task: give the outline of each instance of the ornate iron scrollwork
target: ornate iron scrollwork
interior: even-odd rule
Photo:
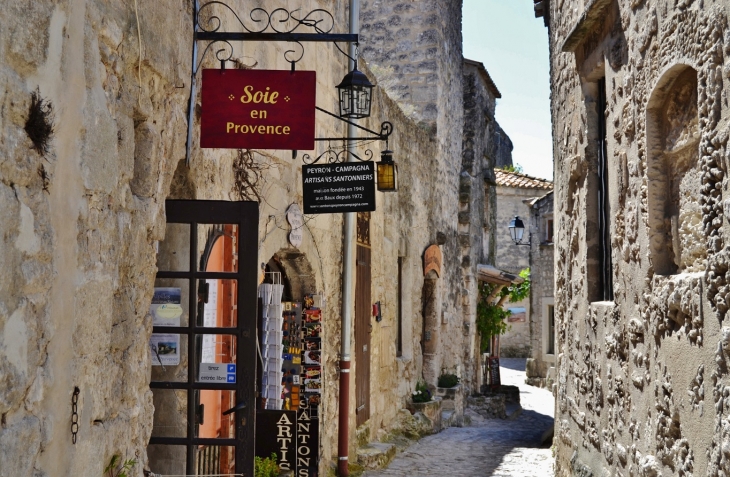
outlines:
[[[302,157],[304,163],[308,165],[318,163],[321,159],[326,163],[332,164],[333,163],[342,163],[346,162],[348,154],[358,161],[363,162],[372,161],[374,155],[371,149],[366,149],[363,154],[366,158],[362,158],[353,152],[348,150],[346,146],[344,146],[339,150],[330,146],[321,154],[314,159],[308,154],[304,154]]]
[[[218,5],[227,10],[234,16],[245,32],[250,33],[265,33],[269,28],[275,33],[292,33],[301,27],[312,28],[315,32],[323,34],[331,32],[334,26],[334,18],[331,13],[323,9],[316,9],[301,17],[294,16],[302,9],[297,9],[290,12],[284,8],[278,8],[269,13],[266,9],[258,7],[251,10],[249,17],[255,25],[248,26],[232,8],[222,1],[214,0],[202,4],[198,11],[198,26],[202,32],[218,32],[222,24],[221,17],[212,14],[201,23],[200,18],[206,12],[212,9],[213,5]],[[293,21],[294,25],[282,28],[281,24],[289,24]]]
[[[323,9],[315,9],[303,16],[299,15],[300,9],[289,11],[283,8],[278,8],[270,12],[263,8],[254,8],[248,15],[250,21],[245,21],[227,4],[218,0],[212,0],[203,4],[198,10],[196,18],[196,34],[203,37],[207,34],[213,34],[226,35],[226,38],[200,38],[204,41],[211,41],[201,55],[200,64],[212,43],[224,41],[230,46],[227,36],[244,33],[249,34],[292,34],[301,28],[310,28],[317,34],[327,34],[334,28],[334,18],[331,13]],[[303,58],[304,48],[301,42],[294,39],[288,40],[298,46],[284,52],[284,59],[293,66]],[[235,19],[240,26],[240,32],[220,31],[223,24],[223,14],[215,8],[229,12],[225,15]],[[229,55],[225,58],[221,58],[216,55],[221,62],[232,60],[233,52],[231,46]]]

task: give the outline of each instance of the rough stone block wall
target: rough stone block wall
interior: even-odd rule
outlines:
[[[727,320],[730,217],[727,206],[728,137],[730,112],[726,99],[729,83],[730,31],[727,26],[730,3],[725,0],[683,1],[565,1],[550,1],[550,44],[556,224],[555,287],[558,346],[556,425],[557,458],[555,475],[722,476],[730,472],[727,394],[730,387],[728,360],[730,329]],[[597,158],[598,118],[602,113],[606,119],[610,229],[614,301],[595,301],[598,243],[596,237]],[[598,79],[606,80],[606,112],[598,111]]]
[[[0,473],[11,476],[100,475],[113,453],[140,460],[133,473],[141,476],[153,423],[149,349],[151,323],[148,313],[154,282],[156,245],[168,250],[174,237],[165,235],[164,201],[168,198],[239,200],[232,170],[237,151],[201,150],[197,147],[198,115],[194,115],[193,153],[190,168],[185,165],[188,95],[190,82],[191,8],[177,2],[135,2],[70,0],[66,1],[10,2],[0,16],[0,67],[0,263],[5,271],[0,278]],[[460,313],[461,257],[457,231],[459,173],[461,164],[461,110],[443,111],[438,136],[420,127],[378,88],[368,127],[378,130],[381,121],[390,120],[396,128],[389,145],[401,170],[399,194],[378,194],[378,209],[372,216],[373,265],[372,296],[385,304],[383,322],[373,331],[371,373],[371,434],[390,427],[422,373],[421,335],[423,315],[423,249],[445,237],[441,309],[447,320],[440,324],[445,358],[436,364],[470,371],[462,359],[466,339]],[[302,246],[297,251],[287,243],[286,206],[301,202],[301,159],[292,162],[290,151],[258,151],[253,154],[262,168],[259,243],[257,253],[261,262],[288,254],[307,257],[311,284],[326,297],[325,335],[332,339],[322,353],[326,368],[322,415],[322,472],[336,460],[337,370],[342,259],[340,215],[308,218]],[[331,46],[307,45],[300,69],[318,70],[318,105],[331,110],[337,102],[333,87],[347,71],[346,60]],[[446,58],[453,72],[438,81],[444,98],[461,105],[460,6],[443,2],[429,6],[450,26],[438,29],[451,37]],[[41,98],[53,105],[54,130],[44,157],[25,131],[36,87]],[[239,68],[288,69],[282,56],[288,45],[259,43],[233,48]],[[393,281],[399,255],[404,258],[405,353],[400,359],[394,356],[395,303]],[[334,14],[337,32],[345,30],[347,11],[342,2],[306,1],[303,9],[327,8]],[[317,116],[317,135],[334,137],[345,133],[339,122]],[[79,386],[77,444],[70,443],[71,397],[75,386]],[[232,8],[244,11],[265,4],[269,10],[291,2],[231,2]],[[355,444],[354,391],[350,441]],[[202,66],[219,67],[210,53]],[[320,143],[310,156],[323,153],[326,145]],[[224,25],[235,29],[235,21],[224,16]]]
[[[534,239],[530,248],[531,271],[530,322],[531,346],[531,357],[542,364],[538,365],[540,377],[545,378],[547,369],[555,363],[555,354],[547,355],[548,318],[546,310],[547,302],[554,297],[554,243],[546,241],[546,223],[548,219],[554,220],[553,211],[554,205],[552,192],[535,203],[532,208],[531,232]]]
[[[451,359],[462,354],[463,331],[461,274],[461,252],[457,218],[459,210],[458,188],[461,163],[463,123],[462,95],[461,2],[438,0],[391,2],[368,0],[361,2],[361,53],[383,90],[396,100],[404,115],[418,122],[424,131],[430,134],[437,146],[436,157],[417,157],[422,167],[431,167],[431,171],[438,179],[430,183],[432,194],[427,203],[430,210],[426,223],[431,244],[440,243],[443,255],[443,270],[433,298],[425,297],[420,310],[430,310],[428,335],[434,340],[430,343],[424,342],[423,346],[438,351],[426,353],[423,371],[426,380],[433,385],[443,369],[452,369],[462,366],[461,359]]]
[[[491,154],[499,140],[495,132],[499,127],[494,118],[496,99],[485,83],[477,67],[468,63],[463,63],[464,84],[463,88],[464,122],[463,148],[459,187],[459,242],[461,249],[462,285],[461,294],[464,334],[470,337],[468,347],[463,349],[464,361],[474,367],[476,374],[479,374],[481,353],[480,340],[476,328],[476,305],[478,298],[478,281],[473,272],[478,264],[493,264],[495,256],[496,189]],[[465,385],[471,390],[478,390],[481,382],[471,383]]]
[[[516,215],[521,217],[525,225],[525,234],[529,233],[528,224],[532,219],[531,207],[525,202],[542,194],[541,190],[501,186],[496,186],[496,251],[495,266],[499,269],[515,274],[530,266],[530,248],[525,246],[518,246],[513,243],[508,228],[510,222]],[[530,355],[530,328],[529,319],[526,318],[524,322],[513,322],[509,323],[510,328],[500,339],[501,350],[505,352],[505,356],[515,356],[526,357]],[[530,317],[531,307],[530,300],[526,299],[518,303],[506,303],[504,307],[524,307],[526,311],[526,317]],[[522,240],[527,241],[527,236]]]

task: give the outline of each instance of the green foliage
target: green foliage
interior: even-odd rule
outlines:
[[[126,459],[118,470],[116,469],[121,457],[120,455],[116,454],[112,456],[112,457],[109,463],[103,472],[106,476],[111,477],[128,477],[128,472],[136,465],[137,461],[133,459]]]
[[[455,386],[459,384],[459,377],[454,374],[444,373],[439,376],[438,381],[438,387],[443,388],[450,388]]]
[[[519,276],[525,280],[520,284],[503,288],[501,292],[501,296],[509,296],[509,302],[515,303],[523,300],[529,297],[531,285],[530,272],[530,268],[526,268],[520,271]]]
[[[482,352],[486,351],[489,345],[489,341],[491,337],[503,334],[510,329],[505,319],[511,314],[508,310],[487,302],[487,299],[494,290],[497,285],[481,282],[479,288],[479,300],[477,304],[477,308],[476,325],[481,337],[480,347]],[[528,297],[530,293],[531,280],[530,279],[530,268],[525,268],[518,274],[524,279],[523,283],[502,288],[499,294],[500,297],[508,296],[510,302],[518,302]]]
[[[521,165],[517,164],[512,164],[514,165],[508,165],[500,167],[500,169],[508,172],[523,173],[523,168]]]
[[[254,477],[277,477],[279,474],[279,468],[277,464],[277,455],[274,453],[272,453],[270,458],[261,458],[257,456],[255,458],[255,470]]]
[[[431,393],[426,386],[425,382],[419,380],[416,386],[415,390],[412,394],[412,399],[413,403],[423,403],[431,401]]]

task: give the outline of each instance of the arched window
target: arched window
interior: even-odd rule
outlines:
[[[700,205],[701,173],[699,166],[698,88],[697,71],[686,65],[677,65],[666,72],[653,91],[647,110],[647,141],[648,157],[647,166],[650,250],[655,273],[662,275],[699,271],[706,256],[705,242],[702,231],[702,214]]]

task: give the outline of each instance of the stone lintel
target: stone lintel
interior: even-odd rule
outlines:
[[[561,49],[564,52],[575,52],[579,45],[586,39],[587,35],[603,23],[607,9],[613,0],[591,0],[591,1],[566,39]]]

